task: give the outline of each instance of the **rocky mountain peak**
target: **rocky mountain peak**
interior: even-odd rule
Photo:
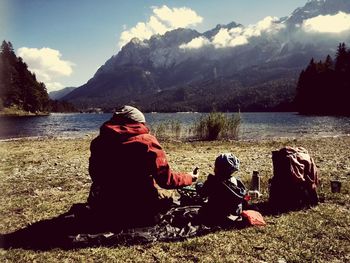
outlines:
[[[242,25],[235,22],[231,22],[231,23],[224,25],[226,24],[217,24],[216,27],[203,33],[203,37],[204,36],[209,39],[216,35],[220,30],[224,28],[229,30],[236,27],[242,26]]]
[[[309,0],[304,7],[297,8],[287,20],[287,23],[292,24],[301,24],[304,20],[321,15],[332,15],[336,14],[341,11],[346,13],[350,13],[350,0]]]
[[[176,46],[177,47],[182,44],[190,41],[194,38],[198,37],[201,34],[195,30],[182,28],[178,28],[167,32],[163,35],[156,35],[150,38],[150,40],[146,41],[151,47],[152,48],[163,48]]]

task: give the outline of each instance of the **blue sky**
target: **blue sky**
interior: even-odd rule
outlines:
[[[145,1],[131,0],[127,1],[109,0],[100,1],[96,0],[0,0],[0,40],[11,41],[17,54],[22,54],[30,69],[36,71],[38,78],[46,84],[49,90],[57,89],[68,86],[79,86],[87,82],[101,65],[119,50],[120,38],[123,32],[131,32],[140,22],[139,29],[144,25],[148,26],[151,17],[161,19],[166,19],[163,17],[185,13],[184,19],[189,19],[188,26],[201,32],[208,30],[219,24],[226,24],[233,21],[246,25],[254,24],[268,16],[284,17],[291,14],[293,10],[305,4],[308,0],[209,0],[172,0],[167,1],[153,0]],[[164,22],[169,28],[176,27],[177,23],[170,19]]]

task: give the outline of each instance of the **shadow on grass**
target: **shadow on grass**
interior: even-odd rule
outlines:
[[[0,247],[6,249],[20,248],[31,250],[49,250],[55,248],[59,248],[67,250],[78,248],[103,246],[108,247],[114,246],[143,244],[158,241],[179,241],[193,236],[202,235],[217,229],[198,224],[194,226],[190,224],[198,213],[200,206],[174,207],[164,214],[157,220],[147,221],[143,218],[130,226],[130,222],[125,224],[107,218],[92,212],[85,204],[76,204],[66,213],[54,218],[40,221],[26,227],[7,234],[0,235]],[[110,227],[117,225],[124,225],[128,224],[129,227]]]
[[[88,212],[84,204],[75,204],[68,212],[53,218],[39,221],[10,233],[0,235],[0,247],[5,249],[20,248],[34,250],[49,250],[54,248],[71,249],[84,245],[82,242],[75,244],[75,239],[79,233],[88,233],[95,234],[100,233],[106,230],[102,226],[101,222],[97,222],[95,217],[91,216]]]
[[[279,206],[278,208],[274,205],[272,204],[268,201],[262,201],[251,206],[247,209],[250,209],[255,210],[259,212],[264,216],[274,216],[296,211],[305,210],[318,205],[318,201],[312,204],[305,204],[290,206]]]
[[[167,242],[184,240],[189,237],[199,236],[221,230],[241,229],[247,227],[247,221],[243,221],[233,222],[217,226],[208,227],[200,224],[192,224],[194,217],[200,206],[192,206],[192,211],[186,211],[186,216],[181,216],[158,224],[139,226],[125,230],[108,228],[106,222],[102,222],[99,217],[91,215],[85,204],[75,204],[68,212],[53,218],[40,221],[23,228],[10,233],[0,235],[0,248],[7,249],[21,248],[31,250],[40,250],[44,251],[56,248],[67,250],[79,248],[103,246],[108,247],[122,245],[128,245],[143,244],[158,241],[163,241]],[[303,208],[277,210],[272,207],[269,202],[264,201],[245,208],[258,211],[264,216],[271,216],[298,210]]]

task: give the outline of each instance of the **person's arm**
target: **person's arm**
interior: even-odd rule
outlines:
[[[149,150],[151,160],[152,164],[152,174],[154,179],[159,186],[166,189],[172,189],[190,185],[194,182],[196,178],[192,177],[192,175],[188,173],[173,172],[170,168],[166,158],[165,152],[164,152],[159,144],[152,144]]]

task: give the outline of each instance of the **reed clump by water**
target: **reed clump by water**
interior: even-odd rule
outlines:
[[[173,139],[186,141],[187,140],[194,140],[211,141],[221,139],[225,139],[238,140],[239,136],[241,121],[241,117],[239,113],[230,116],[224,113],[218,112],[212,112],[207,115],[202,115],[199,119],[195,120],[193,124],[186,124],[182,123],[178,120],[171,120],[165,121],[151,125],[151,130],[154,135],[158,138],[162,140],[166,140]]]
[[[195,127],[194,131],[198,139],[203,140],[231,139],[237,140],[238,138],[240,125],[241,123],[241,118],[239,113],[232,116],[227,116],[226,114],[219,112],[214,112],[202,117],[195,123]]]
[[[159,139],[164,140],[174,139],[178,140],[182,138],[186,138],[190,136],[189,133],[190,132],[188,126],[187,126],[183,124],[178,120],[167,120],[169,121],[165,121],[158,123],[157,123],[151,126],[151,130],[154,135]]]

